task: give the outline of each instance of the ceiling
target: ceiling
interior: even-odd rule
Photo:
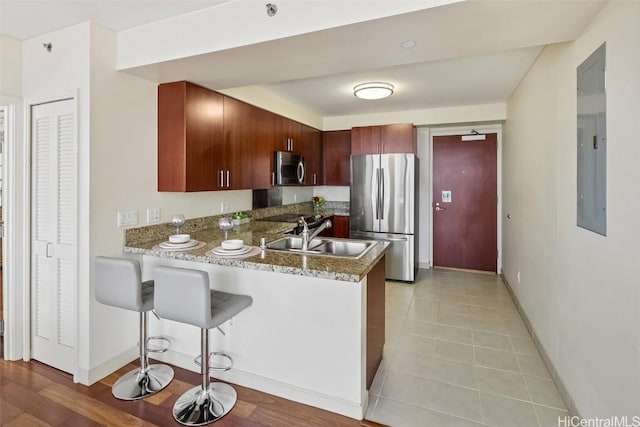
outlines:
[[[606,2],[597,0],[546,1],[542,0],[470,0],[407,13],[209,53],[134,67],[126,71],[157,82],[188,80],[216,90],[255,85],[326,117],[505,102],[546,44],[575,40]],[[246,0],[85,0],[77,1],[55,0],[0,0],[0,33],[21,40],[88,20],[118,31],[229,2]],[[395,85],[395,93],[390,97],[376,102],[356,99],[352,92],[353,85],[366,81],[386,81]],[[399,45],[406,40],[415,41],[415,47],[406,50]],[[377,0],[345,0],[374,5]]]

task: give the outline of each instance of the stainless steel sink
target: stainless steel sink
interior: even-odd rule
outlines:
[[[267,244],[267,249],[304,254],[343,257],[357,259],[361,257],[373,247],[376,241],[347,240],[340,240],[315,238],[310,241],[307,250],[302,251],[302,238],[298,237],[285,237]]]
[[[276,250],[289,251],[293,250],[302,251],[302,237],[285,237],[267,244],[267,248]],[[317,247],[322,245],[327,241],[317,238],[313,238],[309,243],[307,252],[312,252]]]
[[[363,254],[372,246],[372,242],[355,241],[329,240],[320,247],[320,248],[324,253],[336,256],[351,257],[358,257]]]

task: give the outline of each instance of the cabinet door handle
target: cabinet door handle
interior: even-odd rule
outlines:
[[[219,181],[219,187],[224,188],[224,181],[223,170],[220,170],[219,173],[219,177],[218,175]]]
[[[228,169],[226,172],[226,180],[227,182],[226,187],[229,188],[230,186],[230,172]]]
[[[313,183],[315,186],[316,182],[316,175],[314,172],[313,177]]]
[[[275,172],[272,172],[271,183],[272,186],[275,186]]]

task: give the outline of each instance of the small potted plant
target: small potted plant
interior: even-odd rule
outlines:
[[[322,206],[324,203],[324,198],[321,196],[313,196],[312,199],[312,201],[314,209],[315,212],[319,212],[321,210]]]
[[[242,224],[248,223],[250,220],[249,215],[243,212],[237,212],[232,215],[232,219],[234,226],[238,226]]]

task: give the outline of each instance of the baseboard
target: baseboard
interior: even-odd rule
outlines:
[[[368,400],[368,392],[364,392],[361,404],[288,384],[269,378],[242,371],[235,368],[225,372],[215,372],[212,376],[221,380],[277,396],[300,403],[319,408],[358,420],[362,420],[366,412]],[[169,350],[165,353],[154,355],[154,359],[194,372],[199,372],[199,368],[194,363],[194,356]]]
[[[139,347],[135,346],[95,367],[88,369],[78,368],[78,372],[74,377],[74,382],[89,386],[116,371],[134,360],[139,359]]]
[[[523,319],[526,327],[535,345],[552,377],[554,380],[570,414],[574,416],[578,416],[581,420],[582,417],[576,407],[575,402],[568,390],[558,371],[557,371],[546,350],[540,341],[526,313],[520,303],[511,286],[503,273],[502,272],[501,277],[516,306],[518,311]]]

